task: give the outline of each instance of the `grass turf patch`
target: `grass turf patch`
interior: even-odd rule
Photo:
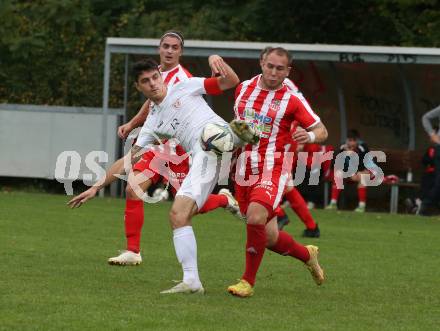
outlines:
[[[326,272],[327,282],[319,288],[299,261],[267,251],[257,278],[255,296],[248,299],[234,298],[225,289],[240,277],[244,266],[245,229],[243,224],[221,209],[195,218],[193,224],[197,239],[200,276],[207,292],[205,296],[160,295],[159,291],[175,285],[170,280],[181,278],[181,271],[176,259],[167,217],[170,203],[145,205],[145,221],[142,237],[143,264],[137,267],[107,266],[106,259],[125,247],[123,216],[124,201],[119,199],[96,199],[77,210],[69,210],[65,204],[69,197],[55,195],[20,193],[0,193],[0,248],[2,255],[0,289],[0,330],[237,330],[436,330],[440,324],[440,219],[385,214],[318,211],[313,213],[323,233],[320,239],[300,238],[303,226],[289,211],[291,222],[285,229],[303,244],[312,243],[320,247],[320,261]]]

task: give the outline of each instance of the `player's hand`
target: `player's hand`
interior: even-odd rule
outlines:
[[[216,55],[211,55],[208,60],[209,64],[210,67],[215,77],[216,76],[220,75],[222,77],[226,77],[227,69],[226,70],[226,65],[224,61],[220,56]]]
[[[294,140],[299,144],[305,144],[310,142],[310,137],[306,130],[300,127],[298,127],[295,132],[292,136],[293,140]]]
[[[94,198],[98,191],[99,190],[95,187],[90,187],[89,189],[78,195],[73,198],[67,203],[70,208],[77,208],[79,207],[86,202],[91,199]]]
[[[432,143],[433,142],[435,144],[440,144],[440,136],[437,134],[434,133],[430,135],[430,139]]]
[[[128,123],[122,125],[118,127],[117,132],[118,136],[122,139],[126,139],[129,134],[132,130],[133,128],[129,121]]]

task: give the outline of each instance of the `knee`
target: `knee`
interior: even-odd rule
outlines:
[[[253,212],[248,212],[247,217],[247,223],[250,224],[265,224],[267,221],[267,217],[263,213]]]
[[[184,212],[180,211],[175,208],[172,207],[169,213],[169,220],[170,218],[171,227],[174,229],[189,225],[190,225],[190,215]]]
[[[276,245],[278,238],[278,233],[273,231],[266,231],[267,240],[266,245],[267,248],[270,248]]]

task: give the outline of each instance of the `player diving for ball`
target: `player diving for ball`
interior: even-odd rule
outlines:
[[[172,86],[166,86],[156,62],[151,59],[140,61],[134,65],[133,72],[137,89],[145,95],[152,103],[148,117],[143,126],[136,143],[127,155],[115,162],[108,170],[105,177],[94,185],[95,189],[90,189],[69,201],[69,205],[76,208],[95,195],[96,191],[108,185],[117,179],[116,175],[128,173],[128,184],[137,189],[145,178],[143,172],[134,177],[130,165],[137,162],[146,148],[151,148],[157,139],[170,138],[175,138],[184,149],[190,152],[192,159],[192,164],[187,175],[178,190],[170,212],[170,221],[173,232],[173,240],[177,258],[183,269],[183,281],[174,287],[160,293],[203,293],[204,289],[198,275],[196,239],[191,225],[191,219],[202,207],[218,181],[221,159],[214,154],[203,150],[199,141],[203,128],[210,123],[214,123],[224,126],[228,124],[210,108],[201,95],[206,94],[218,94],[237,85],[239,80],[236,74],[219,56],[220,60],[216,61],[220,76],[208,78],[190,78]],[[255,143],[258,139],[253,131],[244,121],[234,120],[229,125],[230,131],[234,138],[234,146],[238,147],[246,143]]]

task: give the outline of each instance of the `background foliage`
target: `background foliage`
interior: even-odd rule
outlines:
[[[197,39],[311,43],[417,46],[436,47],[440,45],[440,3],[435,0],[354,0],[350,1],[338,0],[325,1],[311,0],[294,1],[252,0],[248,1],[228,0],[192,0],[182,1],[136,0],[116,1],[94,0],[1,0],[0,8],[0,102],[86,106],[100,106],[102,101],[102,77],[105,37],[159,37],[166,29],[175,28],[184,32],[186,38]],[[111,89],[120,96],[122,87],[116,83]],[[110,103],[117,107],[119,98],[114,97]],[[120,72],[116,71],[111,74],[118,76]],[[123,61],[116,56],[115,61]]]

